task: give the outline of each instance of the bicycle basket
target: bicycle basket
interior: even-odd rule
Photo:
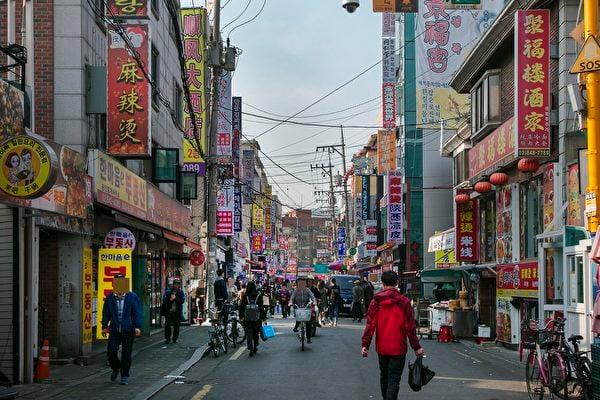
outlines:
[[[296,321],[301,322],[307,322],[311,320],[311,309],[309,308],[299,308],[295,310],[295,317]]]
[[[522,347],[526,349],[534,349],[537,343],[541,343],[544,339],[540,337],[543,333],[539,331],[537,320],[526,320],[521,325],[521,337]]]

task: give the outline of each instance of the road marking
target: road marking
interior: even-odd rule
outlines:
[[[207,394],[209,393],[212,388],[212,385],[206,384],[208,385],[204,385],[202,389],[195,394],[191,400],[200,400],[204,399]]]
[[[472,359],[474,363],[482,363],[482,361],[476,358],[469,355],[456,350],[452,350],[456,353],[466,358]]]
[[[229,360],[232,361],[234,361],[238,359],[243,353],[246,349],[243,347],[241,347],[231,356]]]

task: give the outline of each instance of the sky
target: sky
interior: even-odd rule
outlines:
[[[371,1],[363,0],[357,11],[351,14],[342,9],[341,0],[267,0],[264,9],[255,20],[234,30],[230,37],[232,45],[242,50],[233,79],[233,95],[243,98],[243,111],[278,119],[286,119],[361,72],[381,59],[381,14],[372,13]],[[301,183],[261,155],[274,192],[284,204],[294,207],[316,207],[314,190],[328,190],[330,178],[317,171],[311,171],[310,164],[328,164],[328,153],[315,153],[316,146],[340,144],[340,128],[295,126],[286,124],[276,128],[258,138],[262,151],[292,174],[311,184]],[[368,126],[378,125],[380,110],[381,66],[377,66],[344,88],[300,114],[293,120],[337,125],[346,124]],[[223,37],[227,37],[231,29],[255,16],[263,5],[263,0],[222,0],[221,24]],[[347,147],[347,165],[354,153],[362,147],[375,129],[348,129],[344,130]],[[243,119],[243,135],[252,138],[273,127],[277,122],[246,115]],[[331,155],[335,173],[341,172],[342,164],[340,155]],[[349,110],[329,115],[321,115],[365,103]],[[184,0],[183,5],[189,6],[192,0]],[[197,0],[196,5],[204,2]]]

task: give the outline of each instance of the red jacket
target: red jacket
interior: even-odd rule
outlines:
[[[394,356],[399,356],[407,354],[407,337],[412,349],[416,350],[421,347],[416,332],[416,324],[413,309],[408,298],[404,296],[396,289],[386,289],[376,294],[369,307],[367,315],[367,323],[362,338],[362,346],[368,349],[372,340],[373,334],[376,333],[376,350],[379,355]]]

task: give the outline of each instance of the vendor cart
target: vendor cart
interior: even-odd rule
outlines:
[[[417,304],[417,331],[420,337],[427,336],[428,339],[432,339],[433,335],[432,322],[433,316],[429,301],[424,299],[420,299]]]

